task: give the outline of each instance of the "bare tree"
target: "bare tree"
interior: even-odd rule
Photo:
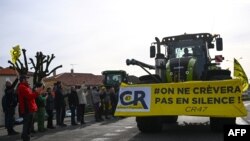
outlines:
[[[35,58],[36,56],[36,64],[32,58],[30,58],[31,63],[33,67],[30,69],[35,69],[35,71],[33,77],[33,83],[35,84],[37,82],[41,82],[43,78],[48,76],[59,68],[60,68],[63,66],[61,65],[54,68],[50,71],[49,72],[49,67],[52,61],[55,57],[53,53],[51,56],[47,55],[47,56],[42,54],[44,53],[40,52],[37,52]]]
[[[37,82],[41,82],[43,78],[48,76],[59,68],[63,67],[60,65],[54,68],[50,71],[49,72],[49,67],[53,59],[55,58],[54,54],[50,55],[43,55],[43,53],[41,52],[37,52],[35,58],[36,58],[36,62],[31,58],[29,58],[31,62],[32,66],[31,69],[34,69],[35,71],[33,75],[33,84],[36,84]],[[12,65],[11,68],[15,68],[19,74],[20,75],[27,75],[29,70],[28,65],[26,54],[26,50],[24,49],[22,49],[22,51],[24,58],[24,65],[18,58],[17,61],[14,63],[9,60],[8,63],[10,63]]]

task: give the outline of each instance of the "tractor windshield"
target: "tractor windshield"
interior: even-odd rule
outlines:
[[[117,85],[121,83],[122,81],[122,75],[120,74],[107,74],[105,80],[107,85]]]
[[[168,52],[169,50],[169,56],[170,60],[171,58],[175,58],[192,57],[198,57],[204,55],[202,47],[203,47],[203,45],[201,41],[195,41],[191,40],[193,41],[182,41],[169,43],[168,48],[169,48]]]

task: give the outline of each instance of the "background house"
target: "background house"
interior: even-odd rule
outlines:
[[[102,84],[103,76],[101,75],[96,75],[89,73],[74,73],[74,72],[72,69],[70,73],[62,73],[58,74],[54,73],[53,76],[46,78],[43,79],[43,80],[45,84],[46,88],[49,87],[53,88],[55,82],[60,81],[62,85],[63,89],[63,93],[66,94],[70,92],[70,88],[73,86],[75,86],[79,89],[82,84],[85,84],[86,87],[101,86]]]
[[[101,75],[96,75],[89,73],[74,73],[73,68],[70,73],[62,73],[58,74],[54,73],[53,76],[46,78],[43,79],[44,83],[45,83],[46,87],[51,87],[53,88],[54,83],[58,82],[56,81],[61,81],[63,87],[65,91],[63,92],[67,93],[71,86],[75,86],[79,87],[84,83],[86,87],[91,86],[89,87],[96,86],[101,86],[102,84],[103,76]]]
[[[63,94],[67,94],[70,93],[70,88],[73,86],[77,86],[75,87],[80,88],[82,84],[85,84],[85,87],[91,87],[95,86],[99,87],[99,86],[103,85],[103,76],[101,75],[95,75],[91,73],[74,73],[73,69],[68,73],[62,73],[58,74],[54,73],[53,76],[46,78],[43,80],[46,88],[49,87],[53,88],[55,82],[60,81],[62,85],[63,89]],[[88,108],[90,106],[91,108],[91,99],[90,95],[87,95],[87,102],[89,106],[85,106]],[[67,98],[65,98],[66,104],[67,102]]]

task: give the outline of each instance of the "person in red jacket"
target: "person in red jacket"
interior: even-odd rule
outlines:
[[[28,77],[25,75],[21,75],[19,79],[20,81],[20,82],[17,89],[19,105],[19,111],[23,118],[23,128],[21,137],[23,140],[24,141],[30,141],[30,135],[34,114],[37,110],[37,106],[35,100],[42,92],[44,87],[43,86],[42,84],[36,86],[36,87],[33,93],[32,89],[31,89],[27,80]]]

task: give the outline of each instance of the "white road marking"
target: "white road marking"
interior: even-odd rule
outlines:
[[[249,124],[240,117],[238,118],[236,118],[236,124],[243,125],[247,125]]]
[[[128,126],[124,128],[129,129],[133,128],[133,126],[132,126]]]
[[[90,141],[104,141],[109,139],[111,138],[95,138]]]
[[[244,104],[246,107],[250,105],[250,103],[246,103]]]
[[[127,130],[122,129],[118,129],[114,131],[117,132],[123,132]]]
[[[104,134],[104,136],[116,136],[120,134],[117,133],[108,133]]]

